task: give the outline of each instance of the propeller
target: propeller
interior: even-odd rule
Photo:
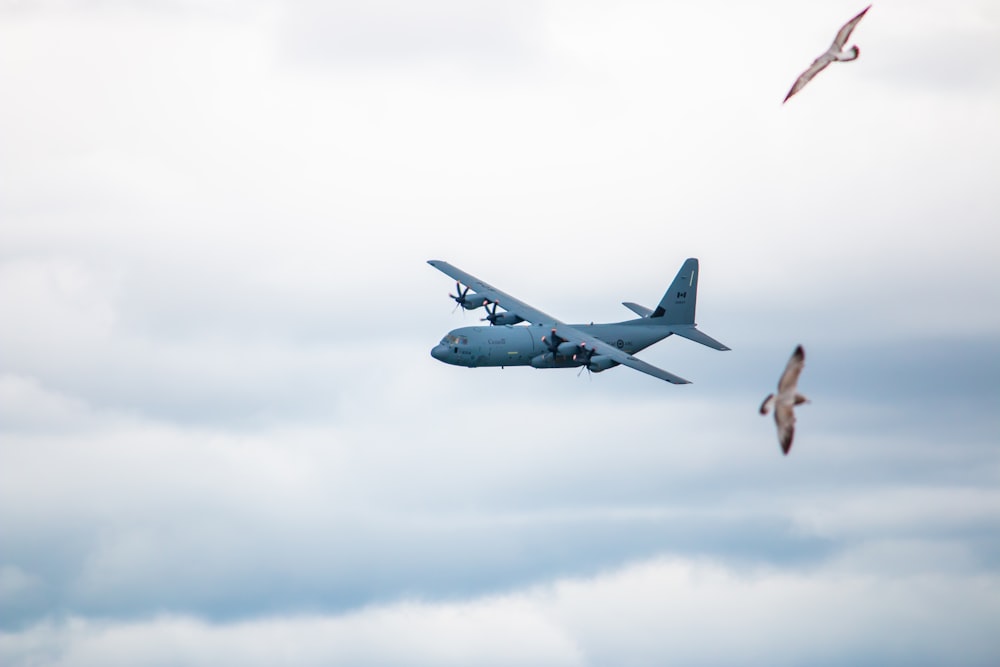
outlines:
[[[596,354],[596,349],[591,349],[586,347],[586,343],[581,343],[579,346],[579,351],[573,355],[573,361],[582,361],[583,365],[578,373],[578,378],[582,373],[585,368],[588,373],[588,377],[591,378],[590,362],[592,357]]]
[[[558,347],[564,340],[556,334],[556,328],[551,328],[551,338],[542,335],[541,340],[548,348],[554,359],[558,352]]]
[[[452,312],[454,312],[459,306],[466,307],[467,296],[471,287],[466,286],[463,290],[460,282],[456,281],[456,295],[449,294],[449,297],[456,301],[456,305]]]
[[[492,326],[496,325],[498,301],[492,301],[492,310],[490,307],[490,302],[484,300],[484,305],[486,312],[486,316],[479,321],[489,321]]]

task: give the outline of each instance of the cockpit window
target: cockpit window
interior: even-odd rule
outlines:
[[[450,334],[442,338],[441,344],[450,346],[463,345],[468,345],[468,338],[465,336],[458,336]]]

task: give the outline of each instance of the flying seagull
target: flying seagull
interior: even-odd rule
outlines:
[[[828,50],[814,60],[810,67],[800,75],[784,99],[783,103],[800,90],[817,74],[834,61],[850,61],[858,58],[859,50],[858,46],[852,46],[845,51],[843,47],[854,29],[872,5],[870,5],[849,21],[840,29]]]
[[[787,455],[791,447],[793,438],[795,420],[794,407],[809,400],[797,392],[797,381],[804,365],[804,349],[800,344],[793,353],[779,381],[777,394],[769,394],[765,399],[760,407],[760,413],[765,416],[771,407],[775,408],[774,417],[777,425],[778,437],[784,454]]]

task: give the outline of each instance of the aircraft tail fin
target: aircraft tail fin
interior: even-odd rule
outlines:
[[[654,318],[662,318],[661,324],[695,325],[698,272],[698,258],[689,258],[684,263],[655,310],[649,317]]]
[[[727,346],[697,329],[695,323],[699,264],[697,258],[689,258],[684,263],[655,310],[648,316],[651,320],[655,319],[662,324],[671,325],[672,333],[717,350],[724,351],[731,349]]]

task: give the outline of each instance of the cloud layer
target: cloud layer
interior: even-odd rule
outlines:
[[[4,664],[706,664],[995,664],[1000,562],[997,438],[1000,360],[998,199],[1000,82],[994,68],[1000,18],[991,3],[968,0],[942,15],[934,3],[880,2],[855,33],[863,58],[827,71],[786,106],[780,98],[855,6],[804,8],[788,2],[699,6],[498,3],[349,4],[302,2],[13,3],[0,8],[0,145],[0,661]],[[427,354],[443,333],[479,317],[450,312],[453,283],[424,263],[444,258],[569,322],[624,320],[623,299],[654,305],[684,257],[701,258],[699,326],[734,349],[723,354],[672,337],[641,356],[696,382],[677,388],[622,368],[597,375],[446,367]],[[780,457],[772,423],[755,412],[797,342],[808,349],[799,430],[791,457]]]
[[[28,657],[56,665],[176,664],[261,665],[287,662],[304,665],[456,665],[474,662],[491,665],[585,665],[621,661],[628,665],[674,664],[731,665],[763,661],[773,664],[943,664],[955,661],[971,665],[988,665],[1000,591],[994,578],[904,573],[867,576],[835,564],[818,571],[784,573],[769,569],[737,572],[718,565],[656,558],[588,579],[560,579],[546,585],[457,602],[404,601],[336,616],[309,614],[212,625],[189,617],[163,616],[117,624],[77,618],[42,624],[22,634],[0,638],[1,650],[17,664]]]

